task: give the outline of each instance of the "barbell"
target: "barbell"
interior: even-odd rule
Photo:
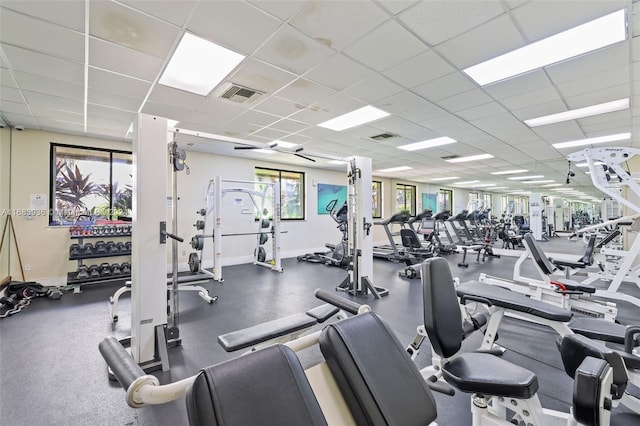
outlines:
[[[204,246],[204,238],[213,238],[213,235],[196,235],[192,237],[190,244],[194,250],[202,250]],[[245,233],[236,233],[222,234],[223,237],[228,236],[237,236],[256,235],[260,235],[260,244],[265,244],[268,240],[268,233],[262,232],[247,232]],[[281,234],[289,232],[285,230],[286,231],[280,231]],[[269,232],[269,233],[273,234],[273,231]]]

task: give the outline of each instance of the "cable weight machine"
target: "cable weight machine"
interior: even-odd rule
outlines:
[[[389,295],[388,289],[375,286],[372,281],[373,275],[373,236],[371,235],[372,219],[372,162],[370,158],[362,157],[350,157],[348,161],[348,228],[348,256],[350,260],[347,277],[337,286],[335,290],[344,291],[356,296],[365,296],[370,293],[377,299]]]

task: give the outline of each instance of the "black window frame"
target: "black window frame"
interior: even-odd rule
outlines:
[[[280,217],[281,221],[302,221],[306,220],[306,173],[301,171],[281,169],[266,167],[254,166],[254,176],[258,175],[257,170],[267,170],[273,172],[278,172],[278,179],[280,183]],[[288,218],[284,217],[283,213],[283,209],[284,205],[282,201],[283,200],[283,196],[282,173],[293,173],[301,175],[301,183],[300,187],[302,192],[300,195],[302,217],[292,218]]]
[[[404,208],[399,210],[397,200],[397,196],[393,198],[395,198],[395,211],[396,213],[401,211],[408,211],[410,215],[415,216],[416,214],[416,208],[417,186],[413,185],[401,183],[396,183],[395,186],[396,196],[399,189],[400,190],[404,190]],[[406,202],[407,196],[406,198],[407,189],[412,190],[413,194],[410,208],[407,210],[406,207]]]
[[[376,199],[374,204],[372,199],[372,218],[383,218],[382,190],[383,185],[382,181],[372,180],[372,191],[374,191],[373,187],[376,187],[377,194]],[[377,209],[379,212],[376,216],[376,211]]]

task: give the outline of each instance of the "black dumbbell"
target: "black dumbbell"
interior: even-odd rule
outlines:
[[[121,275],[122,273],[120,264],[116,263],[113,263],[111,266],[111,271],[112,275]]]
[[[102,263],[99,267],[100,276],[102,277],[107,276],[112,276],[111,267],[108,263],[104,262],[106,263]]]
[[[81,280],[88,279],[89,277],[89,271],[87,266],[85,265],[80,265],[77,270],[76,276],[76,280]]]
[[[131,273],[131,268],[130,263],[126,262],[123,262],[120,267],[121,269],[121,273],[124,275],[130,275]]]
[[[107,254],[108,252],[106,244],[104,241],[99,241],[95,243],[95,253],[98,254]]]
[[[69,255],[72,259],[73,258],[80,256],[82,253],[81,246],[78,244],[72,244],[69,248]]]
[[[116,244],[117,252],[120,253],[126,252],[126,247],[124,243],[122,242],[117,242]]]
[[[92,243],[86,243],[82,246],[83,254],[86,256],[95,254],[95,249]]]
[[[119,251],[115,242],[111,241],[106,244],[107,252],[110,254],[115,254],[119,253]]]
[[[95,265],[91,265],[89,268],[89,277],[92,278],[99,278],[100,276],[100,271],[99,266]]]
[[[128,242],[125,242],[126,252],[131,252],[131,247],[132,243],[130,241],[126,241]]]

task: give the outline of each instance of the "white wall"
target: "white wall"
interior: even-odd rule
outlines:
[[[11,130],[7,127],[0,129],[0,210],[2,213],[0,216],[0,226],[3,227],[8,217],[7,213],[10,207],[9,198],[10,193],[11,137]],[[0,281],[9,275],[9,247],[12,242],[11,234],[4,236],[4,242],[0,249]],[[0,228],[0,234],[3,232]]]

